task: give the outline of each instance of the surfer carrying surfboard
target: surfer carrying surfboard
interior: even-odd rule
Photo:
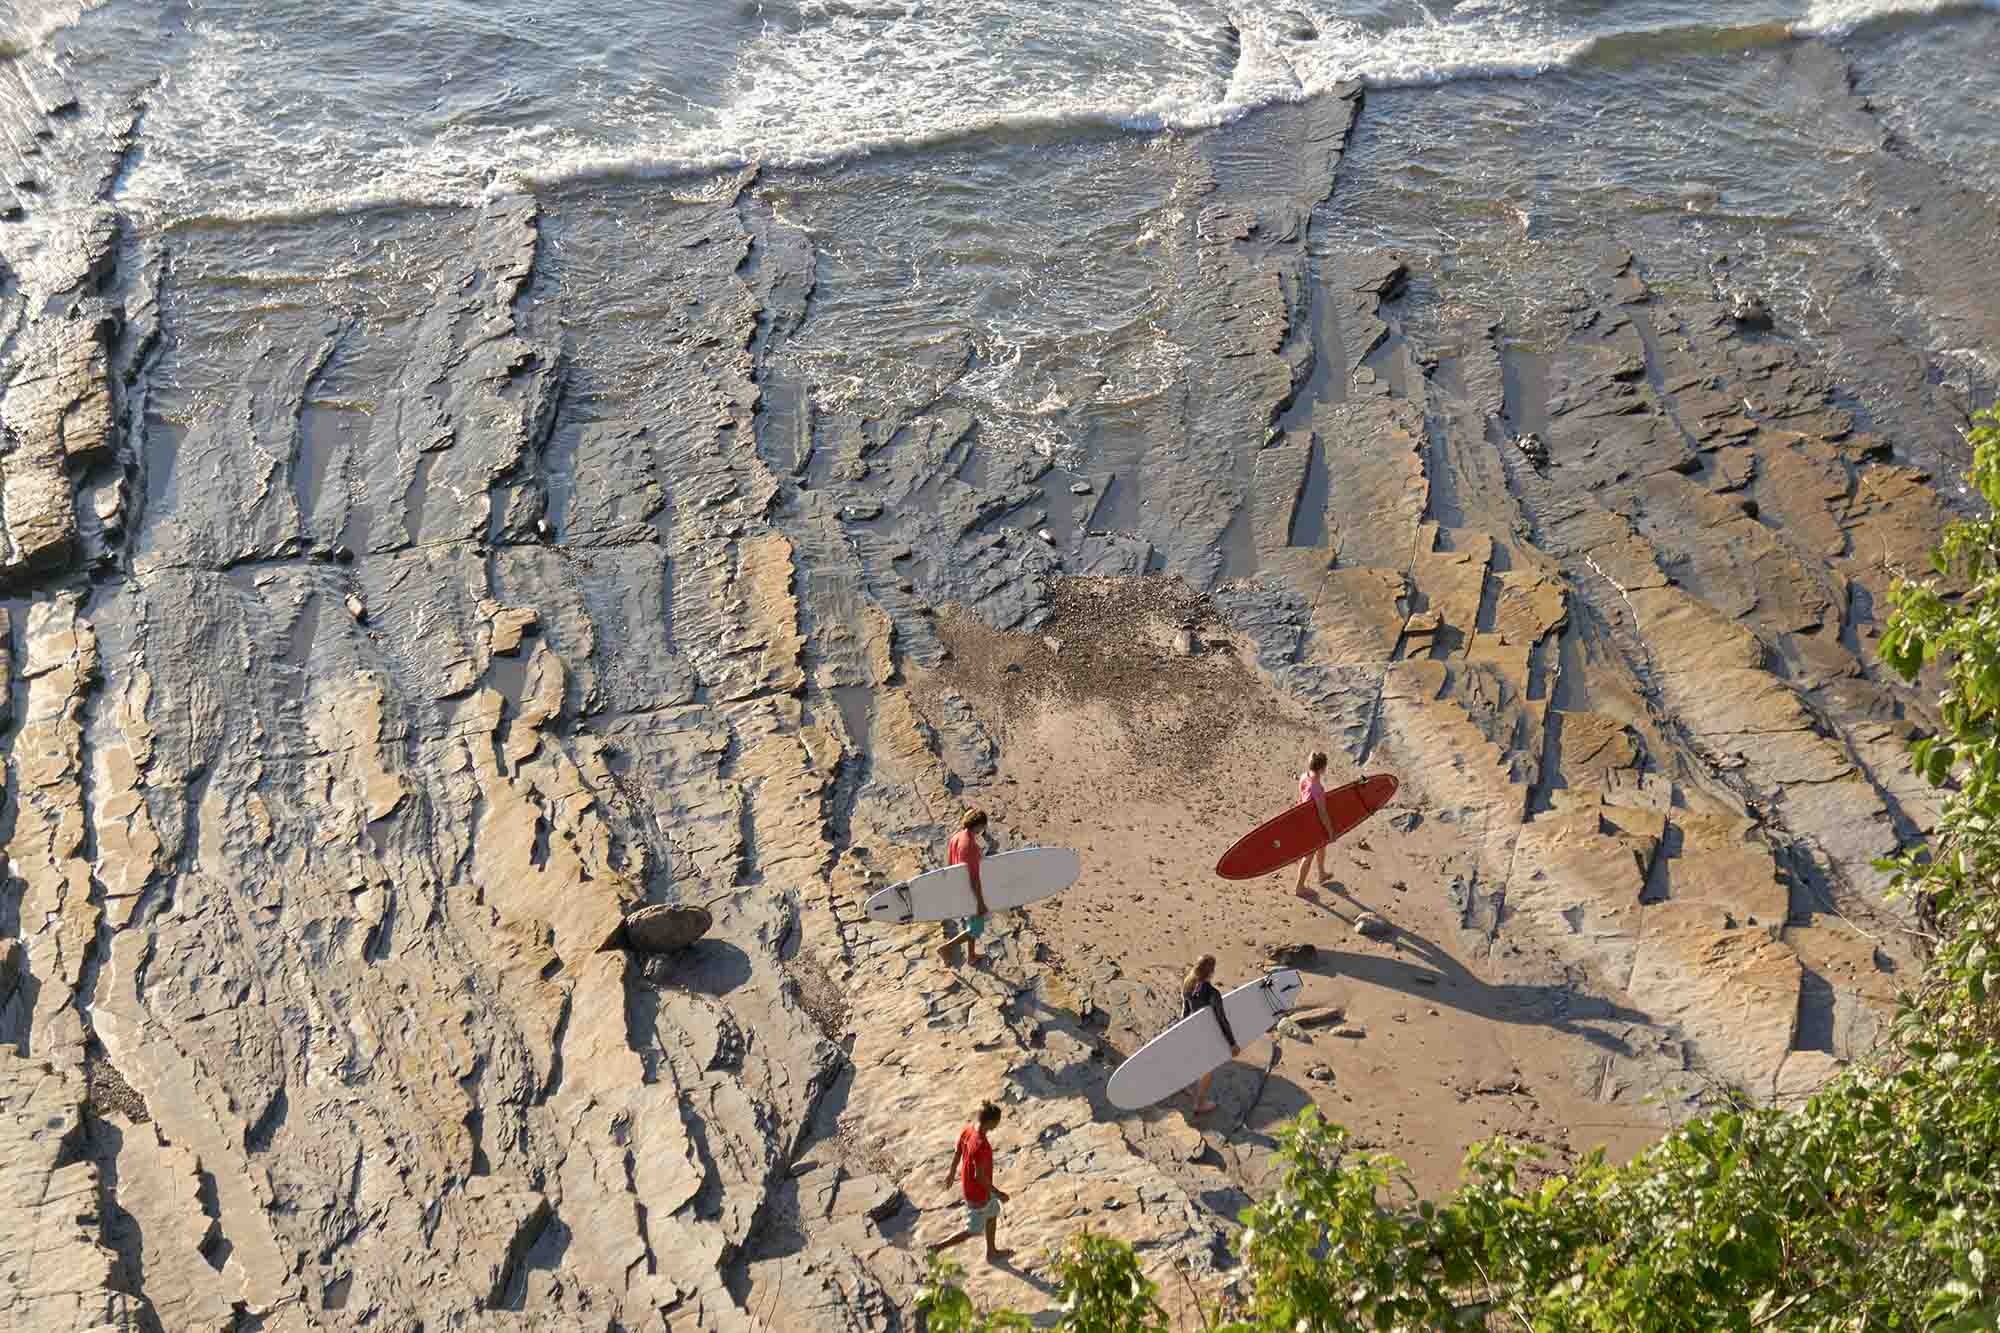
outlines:
[[[988,821],[987,813],[975,807],[967,809],[962,817],[961,828],[949,841],[947,865],[966,865],[976,906],[975,914],[965,920],[959,932],[948,939],[938,950],[940,958],[949,965],[955,965],[958,947],[964,944],[967,961],[977,965],[979,958],[977,942],[983,935],[989,910],[983,892],[981,880],[982,840]]]
[[[1009,1195],[992,1182],[993,1153],[988,1135],[1000,1122],[1002,1113],[997,1105],[989,1101],[981,1105],[975,1122],[962,1129],[947,1176],[947,1188],[955,1180],[960,1182],[967,1222],[964,1231],[927,1248],[931,1256],[959,1244],[983,1231],[986,1239],[986,1256],[989,1263],[999,1264],[1011,1257],[1012,1251],[996,1248],[996,1227],[1001,1203],[1009,1201]]]
[[[1183,1020],[1206,1008],[1211,1009],[1232,1057],[1240,1056],[1240,1048],[1226,1016],[1221,995],[1211,980],[1217,963],[1215,955],[1205,954],[1198,958],[1183,980]],[[1198,1115],[1218,1109],[1216,1103],[1208,1101],[1207,1095],[1213,1076],[1212,1070],[1201,1075],[1195,1089],[1193,1113]]]
[[[1338,836],[1328,810],[1322,776],[1329,760],[1326,752],[1314,751],[1309,757],[1307,768],[1299,777],[1300,802],[1313,805],[1328,840],[1320,844],[1311,856],[1300,859],[1295,895],[1301,898],[1309,898],[1306,887],[1308,866],[1316,865],[1320,882],[1324,882],[1328,876],[1325,864],[1326,845]]]

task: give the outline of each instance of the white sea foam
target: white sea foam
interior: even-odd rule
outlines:
[[[197,20],[188,54],[149,105],[146,153],[123,183],[128,207],[174,219],[299,217],[404,204],[474,204],[495,194],[589,179],[696,175],[748,166],[811,167],[865,155],[977,139],[1212,127],[1264,107],[1317,95],[1354,80],[1377,88],[1539,74],[1578,62],[1610,43],[1643,49],[1648,31],[1620,27],[1615,10],[1566,17],[1556,0],[1474,0],[1436,13],[1414,0],[1378,0],[1365,14],[1347,0],[802,0],[797,21],[723,35],[726,72],[708,101],[691,101],[662,69],[657,77],[606,67],[601,52],[575,57],[575,67],[524,76],[516,66],[480,72],[497,90],[460,114],[325,93],[315,80],[353,54],[326,51],[320,36]],[[1842,34],[1882,16],[1967,8],[1965,0],[1763,0],[1728,12],[1746,33]],[[1650,4],[1647,21],[1699,34],[1703,6]],[[584,77],[607,85],[571,99],[560,90]],[[509,104],[513,80],[526,87],[527,116]]]
[[[0,3],[0,50],[16,54],[41,48],[53,37],[71,26],[84,14],[102,4],[104,0],[12,0],[12,3]]]
[[[1371,87],[1417,86],[1480,78],[1532,77],[1571,63],[1590,46],[1593,35],[1536,15],[1529,6],[1498,0],[1487,4],[1461,7],[1453,22],[1422,14],[1411,22],[1382,32],[1348,19],[1329,18],[1317,40],[1302,45],[1295,59],[1308,72],[1304,81],[1314,92],[1355,80]]]
[[[1983,10],[2000,11],[2000,0],[1812,0],[1808,14],[1793,25],[1793,31],[1802,36],[1839,37],[1849,35],[1868,23],[1904,16],[1925,16]]]

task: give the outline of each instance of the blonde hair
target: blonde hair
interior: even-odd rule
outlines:
[[[1313,751],[1309,756],[1307,766],[1309,772],[1317,773],[1321,772],[1326,768],[1328,761],[1328,755],[1322,751]]]
[[[1191,993],[1197,985],[1209,978],[1212,974],[1217,961],[1213,954],[1204,954],[1197,959],[1184,977],[1182,988],[1184,995]]]
[[[961,829],[967,831],[971,831],[985,824],[989,817],[981,808],[974,807],[966,810],[961,820]]]

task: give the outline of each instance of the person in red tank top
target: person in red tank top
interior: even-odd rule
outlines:
[[[1300,802],[1314,804],[1329,841],[1333,838],[1334,832],[1322,779],[1329,757],[1323,752],[1315,751],[1309,757],[1307,768],[1299,777]],[[1326,844],[1322,843],[1312,855],[1300,859],[1295,894],[1300,898],[1310,898],[1306,886],[1308,867],[1316,864],[1320,883],[1324,883],[1328,878],[1325,862]]]
[[[962,1232],[928,1247],[928,1253],[933,1255],[984,1232],[988,1263],[1000,1264],[1012,1256],[1012,1251],[997,1248],[996,1229],[1001,1202],[1009,1202],[1011,1197],[992,1182],[992,1148],[987,1136],[1001,1121],[1000,1107],[988,1101],[981,1106],[975,1122],[961,1130],[946,1180],[948,1189],[955,1180],[959,1185],[966,1213],[966,1227]]]
[[[983,935],[989,910],[983,895],[981,868],[983,856],[982,838],[988,823],[986,813],[976,807],[964,812],[959,830],[948,843],[948,865],[967,865],[976,907],[975,914],[964,921],[962,927],[939,947],[939,957],[949,965],[955,965],[960,944],[965,947],[967,960],[975,964],[979,961],[977,942]]]

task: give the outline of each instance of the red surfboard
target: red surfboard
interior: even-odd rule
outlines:
[[[1331,841],[1310,803],[1301,803],[1247,834],[1224,853],[1216,865],[1216,873],[1223,879],[1240,880],[1255,878],[1295,862]],[[1392,800],[1399,786],[1396,777],[1378,774],[1326,792],[1325,800],[1335,839],[1346,834]]]

